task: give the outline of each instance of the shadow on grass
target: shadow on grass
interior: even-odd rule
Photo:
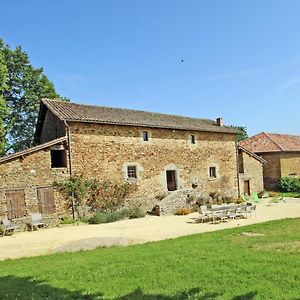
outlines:
[[[48,284],[30,277],[21,277],[8,276],[4,277],[0,277],[0,300],[9,299],[19,300],[28,299],[34,300],[41,299],[75,299],[90,300],[103,299],[103,294],[89,294],[84,291],[70,291],[65,289],[53,287]],[[74,281],[74,289],[76,289],[76,281]]]
[[[125,296],[116,298],[115,300],[207,300],[222,299],[222,295],[219,293],[204,293],[206,294],[201,293],[200,289],[198,288],[197,288],[190,289],[192,290],[176,293],[175,295],[169,296],[164,295],[160,294],[146,294],[140,289],[138,289],[129,294]],[[256,295],[257,295],[257,292],[250,292],[246,294],[233,297],[231,300],[254,300]]]
[[[179,292],[171,296],[160,294],[148,294],[143,292],[142,289],[137,289],[127,295],[114,298],[107,298],[101,293],[89,293],[85,291],[71,291],[66,289],[54,287],[46,283],[31,277],[23,277],[8,276],[4,277],[0,277],[0,300],[11,299],[18,300],[29,299],[33,300],[42,299],[66,299],[99,300],[109,299],[116,300],[205,300],[222,299],[222,295],[218,293],[202,293],[199,288],[194,288],[187,291]],[[253,300],[257,293],[255,292],[250,292],[250,293],[233,297],[232,300]],[[76,280],[74,280],[74,290],[76,287]]]

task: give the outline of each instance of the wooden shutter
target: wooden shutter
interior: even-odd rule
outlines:
[[[6,190],[7,208],[7,214],[9,219],[15,219],[13,218],[23,217],[26,215],[25,204],[25,195],[24,190],[8,190],[7,192]]]
[[[55,205],[54,192],[53,187],[47,187],[43,188],[39,188],[37,189],[38,197],[39,209],[40,213],[45,214],[50,214],[55,212]]]

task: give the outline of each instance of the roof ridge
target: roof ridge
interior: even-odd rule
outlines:
[[[137,112],[142,113],[157,114],[155,115],[169,116],[183,118],[194,119],[199,120],[204,120],[209,121],[213,123],[216,123],[216,121],[212,119],[204,118],[200,118],[187,116],[174,114],[170,114],[158,112],[142,110],[127,108],[116,107],[101,105],[96,105],[84,104],[72,102],[71,101],[69,102],[63,100],[59,98],[50,99],[46,98],[43,98],[42,100],[44,104],[45,103],[44,101],[54,102],[58,101],[65,104],[69,104],[78,106],[82,106],[92,108],[99,108],[112,109],[116,109],[120,110]]]
[[[263,132],[270,140],[278,146],[281,151],[285,151],[284,150],[279,143],[278,143],[271,137],[270,136],[268,133]]]

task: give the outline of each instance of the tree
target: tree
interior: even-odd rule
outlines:
[[[3,156],[5,153],[7,148],[6,133],[6,128],[5,124],[9,113],[8,109],[7,104],[3,96],[3,91],[7,88],[6,84],[7,78],[7,69],[5,64],[4,63],[4,59],[0,52],[0,156]]]
[[[248,138],[249,137],[247,131],[246,127],[240,126],[229,126],[236,129],[240,131],[237,135],[238,142],[242,141]]]
[[[7,151],[18,151],[32,146],[36,120],[38,113],[41,98],[55,98],[59,97],[55,90],[53,85],[45,75],[42,68],[35,68],[31,65],[27,53],[19,46],[14,50],[7,45],[6,46],[0,38],[0,53],[7,72],[7,78],[5,82],[5,88],[3,88],[3,83],[0,82],[0,91],[4,99],[4,106],[9,113],[7,117],[0,116],[0,123],[4,123],[5,132],[7,147]]]

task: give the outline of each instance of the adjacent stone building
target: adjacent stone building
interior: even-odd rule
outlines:
[[[66,209],[65,204],[62,198],[53,187],[53,182],[69,177],[68,164],[66,156],[60,157],[61,152],[65,153],[65,148],[67,150],[66,137],[62,137],[23,151],[0,158],[0,217],[7,216],[9,219],[14,220],[25,225],[30,222],[30,216],[32,212],[39,212],[48,217],[49,221],[57,220],[61,216],[66,215]]]
[[[277,190],[279,181],[281,177],[292,176],[300,177],[300,136],[281,134],[266,133],[262,132],[242,142],[241,146],[254,153],[262,157],[262,158],[268,162],[263,166],[263,172],[264,186],[266,190]]]
[[[250,195],[254,192],[259,192],[264,189],[263,182],[263,165],[267,163],[264,159],[243,147],[239,145],[238,150],[238,165],[239,173],[240,193],[246,195]]]
[[[206,195],[215,192],[227,197],[237,198],[240,192],[236,130],[223,125],[223,119],[209,120],[123,109],[83,105],[57,100],[43,99],[41,104],[35,137],[35,141],[38,146],[0,159],[0,217],[6,215],[11,219],[18,218],[29,218],[31,213],[40,211],[44,215],[57,218],[66,213],[64,201],[51,186],[53,182],[76,175],[119,183],[126,181],[137,185],[137,190],[128,200],[131,205],[140,206],[147,210],[151,209],[162,195],[166,195],[178,190],[191,190]],[[262,189],[253,173],[247,177],[252,181],[251,190]],[[250,155],[255,161],[255,170],[259,169],[256,156]]]

